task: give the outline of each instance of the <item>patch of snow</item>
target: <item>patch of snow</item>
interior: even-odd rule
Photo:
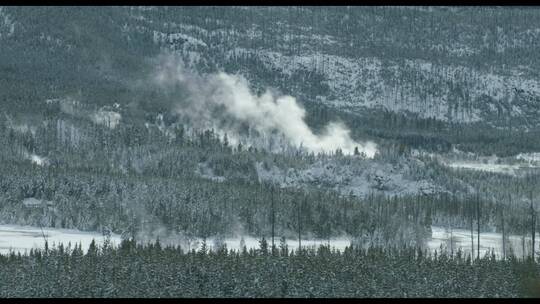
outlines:
[[[51,206],[55,204],[51,201],[44,200],[40,199],[37,199],[33,197],[29,197],[31,198],[26,198],[21,202],[27,207],[32,207],[47,206]]]
[[[79,115],[81,111],[81,103],[77,100],[70,98],[55,98],[53,99],[48,99],[47,98],[46,103],[50,104],[55,103],[59,103],[60,105],[60,110],[64,113],[75,116]]]
[[[26,124],[12,124],[14,125],[9,125],[7,126],[19,133],[25,133],[30,132],[34,137],[35,135],[37,130],[35,126],[31,126]]]
[[[465,229],[448,229],[443,227],[431,226],[432,233],[431,237],[427,240],[425,248],[431,253],[444,251],[450,255],[452,248],[455,255],[460,248],[464,255],[471,253],[471,244],[470,231]],[[239,236],[226,238],[218,237],[206,238],[206,245],[209,250],[216,250],[224,245],[229,250],[241,251],[244,247],[248,250],[253,249],[259,249],[261,238],[247,235],[237,235]],[[480,256],[482,257],[488,253],[493,252],[496,258],[501,258],[503,254],[502,247],[502,235],[499,233],[487,232],[480,232]],[[347,247],[354,243],[354,239],[347,236],[329,238],[327,239],[301,239],[302,248],[317,248],[322,245],[329,245],[331,248],[342,251]],[[530,252],[530,237],[523,238],[517,235],[508,235],[507,248],[507,254],[512,250],[519,259],[522,255],[522,241],[525,240],[525,251]],[[185,250],[200,250],[203,242],[203,238],[192,238],[188,239],[174,238],[173,243],[180,246]],[[298,249],[298,239],[286,239],[285,243],[289,251]],[[476,257],[478,234],[473,232],[473,244]],[[276,237],[274,241],[275,246],[279,248],[281,244],[281,239]],[[269,250],[271,247],[271,238],[266,238]]]
[[[239,236],[241,237],[219,239],[217,238],[210,238],[206,239],[207,247],[212,250],[215,250],[221,245],[225,244],[227,249],[230,250],[241,251],[245,245],[247,250],[260,248],[260,243],[261,239],[250,236]],[[337,250],[343,251],[346,247],[351,245],[352,239],[345,237],[340,238],[322,239],[302,239],[301,244],[302,248],[317,248],[323,245],[328,245]],[[286,239],[285,243],[289,251],[298,249],[298,239]],[[196,239],[189,248],[199,250],[202,245],[202,239]],[[275,237],[274,243],[278,250],[280,246],[280,238]],[[268,244],[268,250],[271,250],[271,238],[267,238],[266,240]],[[186,248],[184,244],[183,248]]]
[[[158,43],[165,44],[163,43],[174,44],[181,43],[184,47],[188,46],[195,47],[207,47],[207,44],[201,40],[185,34],[183,33],[164,33],[156,31],[153,31],[153,39],[154,43]]]
[[[5,13],[4,7],[0,7],[0,38],[5,37],[12,37],[15,31],[15,23],[10,15],[6,12]]]
[[[470,152],[466,153],[457,149],[454,147],[451,153],[443,156],[438,154],[417,152],[423,155],[438,160],[441,164],[450,168],[481,171],[487,172],[507,174],[508,175],[518,176],[522,173],[531,170],[535,170],[540,168],[540,153],[521,153],[514,157],[510,158],[501,158],[495,155],[489,156],[480,156]]]
[[[382,163],[371,160],[367,161],[356,161],[346,164],[340,164],[336,162],[328,162],[318,161],[303,169],[296,169],[290,168],[286,170],[273,166],[266,166],[262,163],[256,163],[255,167],[260,181],[267,181],[278,184],[282,187],[290,187],[295,188],[307,186],[332,189],[337,191],[344,195],[354,195],[360,197],[364,197],[374,193],[380,193],[389,196],[398,196],[412,194],[431,194],[446,191],[439,186],[435,185],[432,181],[421,178],[412,178],[412,166],[415,166],[413,162],[407,162],[397,165]]]
[[[101,245],[105,240],[105,236],[96,232],[87,232],[71,229],[61,229],[45,227],[42,229],[38,227],[14,225],[0,225],[0,253],[7,254],[11,251],[19,252],[23,253],[33,248],[38,248],[43,249],[45,244],[44,235],[47,240],[50,248],[61,243],[66,247],[70,242],[72,250],[77,243],[81,243],[83,251],[86,252],[93,238],[97,245]],[[110,234],[111,245],[118,245],[121,241],[121,236],[114,234]]]
[[[540,163],[540,152],[536,152],[532,153],[521,153],[516,156],[516,159],[525,161],[531,163]]]
[[[42,157],[33,153],[31,154],[27,154],[27,158],[33,163],[39,166],[45,166],[49,165],[49,161],[46,157]]]
[[[205,163],[199,163],[195,171],[195,173],[204,178],[219,182],[222,182],[226,180],[226,178],[222,176],[218,176],[214,174],[213,170]]]
[[[465,254],[470,254],[471,250],[471,234],[470,230],[462,229],[452,229],[450,234],[450,230],[445,228],[432,226],[432,239],[426,243],[431,252],[435,250],[440,251],[441,245],[445,251],[450,252],[453,246],[454,255],[460,247]],[[497,258],[501,258],[503,254],[502,245],[502,234],[490,232],[480,232],[480,255],[481,257],[492,250]],[[507,243],[507,254],[512,249],[517,258],[523,256],[522,243],[522,236],[514,235],[509,235]],[[474,231],[472,242],[474,245],[475,256],[477,249],[477,240],[478,234]],[[525,241],[526,245],[525,250],[530,253],[530,247],[529,243],[531,238],[526,236]],[[452,241],[453,245],[450,245],[450,241]],[[536,239],[540,236],[537,234]]]
[[[90,115],[90,118],[94,123],[107,126],[111,129],[114,129],[120,122],[121,118],[121,114],[113,111],[110,111],[101,109],[98,111]]]
[[[495,164],[491,163],[469,162],[452,162],[450,163],[446,163],[447,166],[453,168],[465,169],[483,171],[487,172],[500,173],[512,175],[516,175],[516,171],[522,167],[517,164],[512,165],[508,164]]]

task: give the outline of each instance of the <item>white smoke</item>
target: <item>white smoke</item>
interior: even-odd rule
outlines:
[[[372,142],[359,143],[351,139],[349,129],[341,123],[333,122],[327,125],[322,134],[318,135],[313,133],[304,120],[306,112],[297,102],[294,97],[286,95],[276,97],[269,89],[261,95],[254,94],[250,88],[247,80],[239,75],[233,75],[222,72],[204,75],[196,75],[185,70],[182,64],[169,59],[161,65],[155,78],[158,84],[168,87],[180,87],[187,91],[187,104],[182,104],[177,107],[177,111],[194,118],[199,121],[203,120],[211,124],[215,121],[216,111],[219,115],[232,117],[236,122],[248,124],[259,132],[265,134],[277,132],[285,138],[289,144],[306,149],[311,152],[317,153],[322,152],[331,153],[340,148],[344,154],[353,154],[355,147],[368,158],[372,158],[377,151],[376,144]]]

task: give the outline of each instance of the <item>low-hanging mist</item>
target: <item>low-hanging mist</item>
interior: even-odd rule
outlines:
[[[168,58],[162,61],[155,76],[155,81],[160,85],[169,89],[176,88],[176,92],[182,92],[186,95],[178,103],[175,109],[178,113],[186,116],[196,123],[217,129],[219,133],[237,134],[239,124],[246,124],[261,134],[280,134],[291,146],[300,147],[314,153],[331,153],[339,149],[345,154],[352,154],[356,148],[368,158],[372,158],[377,151],[376,144],[372,142],[356,142],[350,136],[350,130],[343,124],[339,122],[331,122],[326,126],[321,134],[314,134],[304,120],[306,113],[305,109],[299,105],[294,97],[287,95],[277,96],[268,89],[262,94],[258,95],[251,90],[247,79],[240,75],[233,75],[222,72],[200,75],[192,72],[185,68],[180,62]]]

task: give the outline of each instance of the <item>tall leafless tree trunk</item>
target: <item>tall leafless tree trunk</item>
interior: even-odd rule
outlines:
[[[450,242],[451,252],[451,256],[452,258],[454,254],[453,245],[453,233],[452,226],[450,226]]]
[[[300,202],[297,202],[297,207],[298,219],[298,253],[300,252],[301,246],[301,213]]]
[[[531,256],[534,261],[535,259],[535,238],[536,214],[533,203],[533,194],[531,189],[530,194],[530,198],[531,218],[531,235],[532,241]]]
[[[470,223],[471,241],[471,262],[474,258],[474,234],[473,217],[474,215],[471,209],[470,219]]]
[[[477,223],[477,259],[480,259],[480,216],[481,218],[480,209],[480,199],[478,193],[477,195],[476,203]]]
[[[506,260],[506,240],[505,230],[504,211],[504,207],[501,207],[501,215],[502,233],[502,248],[503,260]]]
[[[272,214],[271,217],[271,221],[272,247],[272,255],[276,254],[275,253],[275,245],[274,241],[275,235],[275,217],[274,198],[274,188],[272,185],[271,192],[271,210]]]
[[[522,259],[525,260],[525,234],[523,234],[522,237]]]

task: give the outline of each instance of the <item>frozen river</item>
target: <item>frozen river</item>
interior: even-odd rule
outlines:
[[[43,228],[29,226],[7,225],[0,225],[0,253],[5,254],[11,250],[22,252],[28,251],[32,248],[43,248],[46,237],[51,247],[56,244],[63,243],[66,247],[70,242],[72,246],[77,243],[81,243],[84,251],[86,251],[93,238],[99,246],[104,242],[105,238],[101,233],[67,229]],[[432,237],[427,243],[427,247],[432,251],[440,251],[442,245],[444,250],[457,252],[460,247],[464,253],[469,253],[471,246],[470,230],[461,229],[448,229],[432,226]],[[259,238],[245,236],[245,237],[226,238],[219,241],[212,238],[207,239],[207,247],[212,248],[219,243],[225,243],[228,249],[241,250],[244,245],[248,248],[259,248]],[[481,257],[492,249],[497,257],[502,256],[502,239],[500,233],[480,233],[480,251]],[[512,235],[508,237],[507,252],[512,248],[517,257],[522,257],[523,240],[521,236]],[[351,238],[342,237],[330,239],[330,245],[338,250],[342,250],[351,244]],[[185,240],[179,239],[181,246],[185,249],[198,249],[201,245],[201,239],[191,240],[188,244]],[[302,247],[316,247],[329,243],[329,240],[302,240]],[[286,242],[289,250],[296,250],[298,246],[298,240],[289,238]],[[120,235],[112,234],[110,239],[113,245],[118,245],[121,240]],[[524,242],[526,252],[530,252],[530,237],[526,237]],[[477,247],[477,235],[475,232],[473,240],[475,252]],[[280,240],[276,237],[275,243],[279,248]],[[540,240],[540,235],[537,234],[536,238]],[[271,240],[267,239],[270,247]]]

